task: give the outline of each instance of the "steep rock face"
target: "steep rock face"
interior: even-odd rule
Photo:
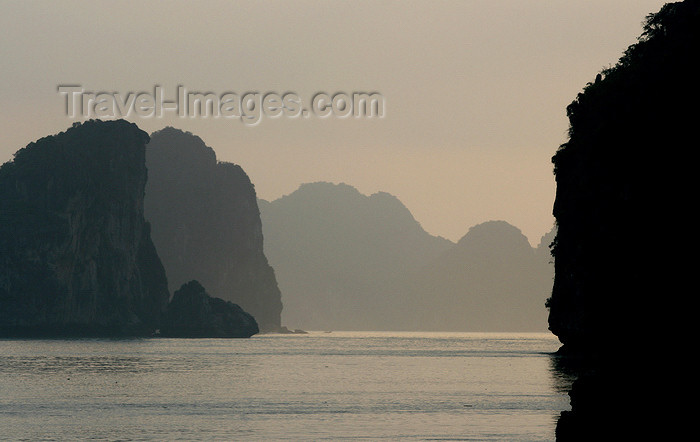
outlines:
[[[65,132],[43,138],[18,151],[13,160],[0,167],[0,334],[25,336],[82,335],[141,335],[150,333],[157,327],[169,297],[165,273],[150,238],[150,229],[143,216],[143,199],[147,173],[145,165],[145,145],[150,137],[133,124],[120,120],[111,122],[91,121],[74,125]]]
[[[577,357],[581,373],[570,394],[572,411],[563,412],[557,427],[558,440],[594,440],[602,434],[616,440],[675,439],[674,432],[685,427],[684,419],[662,405],[674,401],[674,392],[683,390],[688,382],[679,366],[662,356],[688,348],[687,336],[694,317],[687,305],[688,287],[694,286],[694,272],[685,256],[695,248],[694,218],[685,213],[695,194],[696,163],[688,158],[697,143],[697,135],[700,70],[696,61],[700,48],[700,1],[686,1],[664,5],[658,13],[648,16],[639,42],[629,47],[616,65],[598,75],[567,108],[570,125],[570,138],[553,157],[557,186],[554,214],[558,225],[553,250],[555,261],[555,284],[550,302],[549,328],[563,343],[561,354]]]
[[[213,296],[235,303],[254,316],[263,332],[279,330],[282,303],[274,272],[263,252],[262,227],[254,187],[240,166],[217,161],[215,152],[197,136],[169,127],[152,134],[146,155],[149,172],[145,204],[146,217],[152,225],[152,236],[167,273],[171,290],[193,279],[200,281]]]
[[[198,281],[194,280],[182,285],[179,290],[175,291],[162,324],[160,336],[171,337],[208,338],[246,338],[258,333],[259,329],[256,320],[237,305],[227,301],[209,296]]]
[[[285,295],[284,322],[293,326],[315,330],[401,330],[405,321],[399,314],[404,297],[402,293],[395,293],[396,282],[410,272],[439,255],[453,245],[449,240],[427,234],[410,212],[395,196],[382,192],[366,196],[350,185],[324,182],[302,184],[295,192],[270,202],[259,201],[265,236],[265,251],[276,271],[280,287]]]
[[[699,70],[695,61],[699,47],[699,7],[697,1],[667,4],[659,13],[649,17],[639,42],[628,49],[617,65],[602,72],[567,108],[570,125],[570,138],[553,157],[557,186],[554,209],[558,230],[553,250],[556,272],[554,288],[550,302],[549,327],[571,351],[591,353],[616,350],[609,336],[623,336],[632,332],[650,334],[649,324],[667,320],[660,310],[667,305],[656,298],[673,287],[687,273],[680,271],[681,262],[674,262],[684,238],[651,239],[652,232],[686,232],[687,217],[674,215],[686,204],[693,173],[685,156],[688,148],[697,144],[698,98],[700,94],[697,84]],[[640,335],[628,345],[645,340]]]

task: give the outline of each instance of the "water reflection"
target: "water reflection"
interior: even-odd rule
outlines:
[[[142,358],[138,357],[106,355],[102,356],[0,356],[0,373],[7,374],[23,374],[32,373],[36,374],[49,373],[137,373],[146,371],[148,365],[142,364]]]
[[[621,403],[618,401],[622,398],[630,398],[629,391],[623,386],[630,383],[621,373],[610,369],[615,365],[603,364],[599,359],[594,361],[581,357],[552,355],[550,362],[554,389],[569,394],[571,409],[562,411],[558,418],[555,432],[557,441],[582,441],[597,440],[603,433],[608,438],[616,439],[611,435],[622,436],[624,440],[637,440],[631,437],[631,430],[619,420]]]
[[[557,392],[567,393],[570,391],[573,384],[581,372],[581,364],[575,360],[555,354],[551,354],[550,359],[550,373],[552,377],[553,387]]]
[[[67,341],[0,341],[0,415],[3,437],[14,440],[65,439],[152,440],[197,439],[239,440],[246,437],[255,440],[371,439],[498,440],[552,440],[555,419],[568,405],[568,395],[559,391],[569,386],[567,373],[558,371],[550,356],[559,343],[548,335],[520,335],[406,336],[399,334],[312,334],[300,336],[263,336],[247,340],[214,340],[150,339],[130,341],[81,340]]]

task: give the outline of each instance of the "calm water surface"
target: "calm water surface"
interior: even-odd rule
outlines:
[[[403,333],[368,332],[314,332],[307,335],[261,335],[248,339],[37,340],[0,340],[0,440],[343,440],[554,440],[554,429],[560,412],[570,408],[567,392],[572,380],[555,369],[551,353],[560,346],[551,334]]]

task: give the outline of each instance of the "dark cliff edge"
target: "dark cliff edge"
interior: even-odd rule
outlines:
[[[152,237],[167,273],[171,291],[191,280],[197,280],[214,296],[236,304],[254,316],[262,332],[281,331],[282,302],[274,271],[264,254],[262,227],[254,186],[242,168],[235,164],[217,161],[215,152],[196,135],[167,127],[152,134],[146,153],[146,162],[149,172],[145,198],[145,214],[152,226]]]
[[[145,149],[149,136],[134,124],[121,120],[107,122],[95,120],[76,124],[64,132],[43,138],[16,152],[14,158],[0,167],[0,336],[54,337],[67,336],[149,336],[158,326],[169,299],[166,276],[150,237],[150,228],[143,215],[143,199],[146,180]]]
[[[566,109],[570,124],[569,139],[553,157],[557,187],[554,211],[558,230],[551,250],[555,260],[555,281],[549,305],[549,328],[564,343],[559,353],[563,364],[577,367],[579,376],[571,392],[572,410],[562,413],[557,429],[558,440],[595,440],[597,435],[652,435],[656,429],[667,437],[682,424],[680,414],[672,420],[666,419],[678,375],[664,354],[674,353],[673,343],[687,336],[682,329],[693,322],[682,306],[693,272],[687,270],[683,252],[693,248],[691,221],[682,212],[694,194],[694,167],[688,157],[697,140],[700,71],[695,63],[700,50],[700,1],[689,1],[667,4],[658,13],[648,16],[639,42],[629,47],[616,65],[601,72]]]
[[[194,280],[184,284],[174,294],[162,323],[159,335],[163,337],[188,338],[246,338],[257,334],[259,330],[256,320],[239,306],[231,302],[209,296],[198,281]]]

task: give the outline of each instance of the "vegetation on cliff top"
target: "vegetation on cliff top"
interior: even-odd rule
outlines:
[[[689,162],[683,158],[690,154],[689,149],[697,144],[698,98],[697,80],[700,76],[696,61],[700,48],[700,1],[666,4],[658,13],[648,16],[638,42],[628,48],[615,66],[604,70],[587,86],[567,108],[570,124],[569,139],[553,157],[557,187],[554,209],[558,231],[552,250],[555,258],[555,283],[550,301],[550,328],[566,346],[598,351],[610,346],[610,336],[645,332],[650,324],[665,319],[657,314],[654,299],[675,283],[668,255],[678,244],[649,240],[652,233],[675,231],[684,220],[674,215],[684,204],[682,195],[689,190]]]

